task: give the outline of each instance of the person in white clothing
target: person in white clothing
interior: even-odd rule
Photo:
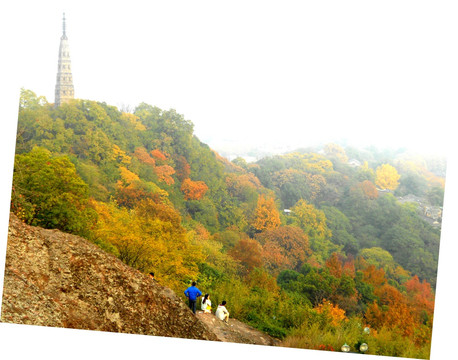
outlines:
[[[229,315],[229,313],[225,306],[226,305],[226,301],[223,301],[218,307],[216,311],[215,316],[226,323],[228,323]]]
[[[210,296],[209,294],[205,294],[205,295],[202,299],[201,306],[201,310],[205,313],[211,313],[211,303]]]

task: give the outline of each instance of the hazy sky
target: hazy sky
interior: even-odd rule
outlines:
[[[351,1],[266,1],[84,1],[16,1],[0,2],[0,83],[3,127],[0,133],[2,180],[0,196],[0,289],[4,264],[19,90],[23,87],[31,90],[53,102],[59,42],[62,29],[62,13],[66,12],[69,43],[76,97],[106,102],[119,107],[145,102],[163,109],[174,108],[194,123],[196,136],[214,146],[225,140],[245,144],[276,143],[306,146],[319,142],[345,138],[356,144],[374,144],[378,146],[402,146],[455,155],[448,161],[447,182],[433,341],[432,360],[445,358],[455,341],[454,332],[447,324],[456,324],[449,309],[455,308],[456,288],[450,285],[456,274],[457,232],[456,228],[458,168],[455,124],[457,120],[458,14],[454,1]],[[119,359],[171,354],[183,357],[191,351],[201,358],[218,359],[247,358],[247,347],[233,345],[187,341],[176,342],[171,339],[78,331],[0,324],[1,354],[46,354],[48,359],[80,359],[92,354]],[[302,359],[313,353],[313,359],[330,359],[331,353],[250,346],[250,357]]]
[[[54,92],[59,41],[62,29],[62,12],[66,14],[74,83],[76,97],[106,102],[112,105],[134,107],[142,101],[165,109],[174,108],[195,124],[195,133],[200,139],[213,145],[226,141],[252,145],[268,143],[303,146],[346,138],[351,143],[384,146],[404,146],[444,152],[451,131],[447,127],[457,114],[455,107],[458,57],[455,48],[458,27],[455,15],[439,2],[367,1],[225,1],[132,1],[15,1],[8,12],[15,20],[9,33],[19,45],[14,48],[18,84],[54,102]]]

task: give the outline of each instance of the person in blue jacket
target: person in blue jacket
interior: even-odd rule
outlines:
[[[195,315],[196,311],[196,302],[197,298],[201,296],[202,292],[196,287],[196,282],[194,281],[191,286],[187,288],[184,292],[184,293],[189,300],[189,306],[191,310],[192,310]]]

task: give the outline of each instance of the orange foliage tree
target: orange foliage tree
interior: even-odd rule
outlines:
[[[159,188],[156,184],[149,182],[145,182],[140,179],[138,175],[132,172],[126,168],[122,166],[119,168],[121,177],[117,182],[116,187],[116,199],[119,205],[131,208],[139,201],[148,198],[157,200],[157,201],[166,199],[168,196],[167,192]]]
[[[252,239],[248,238],[243,238],[229,251],[229,255],[240,262],[244,267],[246,269],[245,273],[250,272],[253,268],[262,266],[262,258],[261,256],[262,252],[262,248],[260,244],[256,241]]]
[[[186,200],[199,200],[204,196],[208,189],[208,186],[202,181],[192,181],[191,179],[187,178],[182,182],[181,189],[184,195]]]
[[[266,230],[256,236],[256,238],[263,246],[263,258],[266,268],[275,272],[287,268],[299,270],[299,269],[311,253],[308,241],[308,238],[300,228],[293,226],[279,226],[281,227]]]
[[[329,270],[331,275],[335,276],[335,277],[339,278],[342,276],[343,270],[343,262],[340,256],[335,252],[326,260],[325,265]]]
[[[385,271],[382,268],[378,269],[373,265],[369,265],[362,271],[363,273],[363,281],[375,287],[379,287],[386,283]]]
[[[362,190],[365,196],[369,199],[374,199],[378,198],[378,192],[374,184],[369,180],[365,180],[358,185]]]
[[[166,161],[167,160],[167,156],[164,153],[157,149],[155,149],[150,152],[153,157],[158,160]]]
[[[150,156],[144,147],[137,147],[134,152],[134,156],[141,162],[148,165],[155,166],[155,159]]]
[[[166,165],[155,166],[155,172],[158,177],[159,180],[166,183],[167,185],[171,185],[175,182],[172,176],[175,172],[175,171],[172,166]]]
[[[406,298],[394,287],[388,284],[385,284],[380,287],[375,289],[374,293],[379,299],[378,304],[376,303],[371,304],[368,308],[365,315],[366,319],[370,325],[380,328],[381,326],[385,326],[389,328],[398,328],[403,332],[404,336],[409,336],[413,335],[415,329],[416,323],[411,307],[407,303]]]
[[[406,288],[408,300],[412,307],[416,309],[416,315],[419,320],[422,316],[426,315],[430,317],[433,315],[434,309],[434,303],[435,297],[431,287],[429,283],[425,281],[421,282],[420,281],[417,274],[403,284]]]

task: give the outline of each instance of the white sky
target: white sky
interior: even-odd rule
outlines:
[[[219,1],[18,1],[0,3],[0,78],[3,130],[0,134],[2,169],[6,169],[0,203],[2,211],[2,234],[6,234],[19,88],[25,87],[53,102],[59,41],[62,29],[62,12],[66,13],[69,43],[76,97],[106,102],[111,105],[136,105],[142,101],[165,109],[174,108],[194,123],[197,137],[215,147],[225,141],[254,145],[266,143],[307,145],[344,138],[357,145],[402,146],[455,156],[449,159],[441,252],[440,274],[457,273],[450,256],[457,251],[450,217],[456,202],[449,199],[456,194],[450,183],[456,184],[456,131],[454,127],[457,117],[457,55],[458,13],[453,1]],[[0,324],[0,337],[5,349],[27,351],[31,354],[57,344],[48,340],[60,335],[60,346],[70,358],[81,358],[86,346],[93,351],[103,351],[126,358],[131,345],[152,356],[157,349],[185,353],[189,349],[211,358],[228,359],[247,352],[231,345],[229,352],[226,344],[209,344],[201,348],[193,342],[179,342],[171,349],[168,341],[149,337],[122,337],[129,345],[117,347],[118,337],[88,332],[54,333],[58,330]],[[456,305],[449,300],[458,298],[439,280],[433,359],[441,359],[441,349],[455,342],[446,326],[449,315],[447,311]],[[291,358],[304,357],[303,351],[256,348],[256,352],[271,358],[287,354]],[[6,236],[0,243],[0,273],[2,273]],[[331,358],[329,353],[313,352],[314,359]]]
[[[195,133],[202,140],[215,146],[224,140],[244,144],[291,144],[305,146],[346,138],[351,143],[416,148],[445,152],[449,125],[456,117],[457,111],[453,105],[458,93],[456,87],[458,58],[455,45],[458,26],[454,14],[446,3],[417,1],[229,1],[133,1],[44,1],[14,2],[9,12],[16,19],[8,33],[18,45],[14,50],[18,83],[53,102],[59,41],[62,29],[62,14],[65,10],[76,97],[107,102],[112,105],[137,105],[142,101],[165,109],[174,108],[195,124]]]

